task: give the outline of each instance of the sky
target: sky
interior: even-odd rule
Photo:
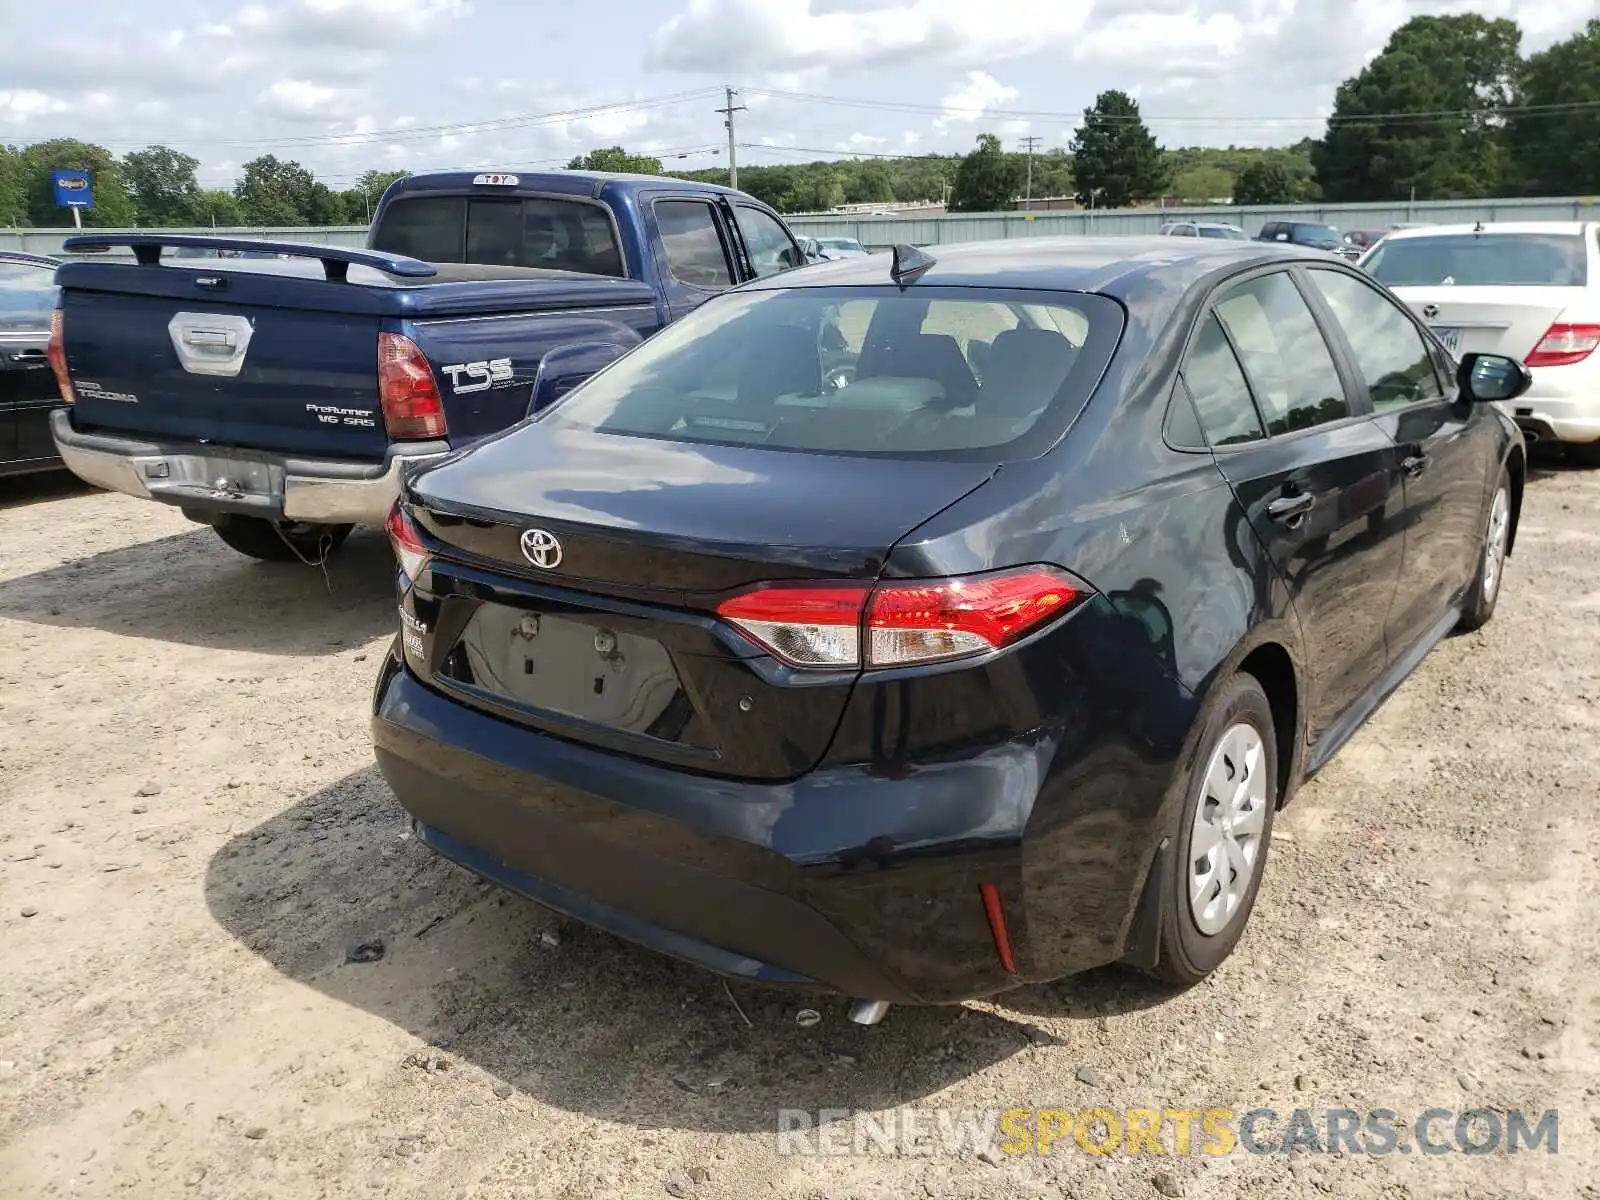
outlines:
[[[1597,10],[1597,0],[783,0],[196,0],[0,0],[0,142],[14,144],[73,136],[123,152],[159,142],[197,157],[205,186],[231,186],[243,162],[264,153],[297,159],[334,187],[350,186],[364,169],[556,167],[593,147],[620,144],[687,169],[726,164],[721,87],[738,88],[737,155],[741,165],[807,161],[822,157],[966,151],[981,132],[996,132],[1010,148],[1035,135],[1042,147],[1063,146],[1098,91],[1117,87],[1132,94],[1164,145],[1280,145],[1320,134],[1338,84],[1379,51],[1393,28],[1415,15],[1470,11],[1517,20],[1528,53],[1569,35]]]

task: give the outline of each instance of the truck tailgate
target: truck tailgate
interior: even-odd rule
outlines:
[[[357,458],[379,458],[388,444],[377,393],[377,344],[381,318],[377,314],[249,303],[248,296],[167,295],[68,288],[62,292],[63,342],[77,398],[75,424],[83,430],[123,431],[149,437],[167,437],[285,453]]]

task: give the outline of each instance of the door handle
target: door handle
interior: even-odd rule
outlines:
[[[1312,493],[1301,492],[1296,494],[1282,496],[1270,502],[1267,506],[1266,512],[1270,518],[1292,527],[1302,521],[1315,505],[1315,497]]]
[[[1420,475],[1427,467],[1430,461],[1429,456],[1419,450],[1410,454],[1402,460],[1402,467],[1408,476],[1415,478]]]

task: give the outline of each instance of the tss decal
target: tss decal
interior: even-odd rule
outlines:
[[[456,394],[470,393],[495,388],[510,386],[515,382],[511,358],[497,359],[445,366],[441,370],[450,377],[453,390]],[[463,383],[462,376],[467,378]]]

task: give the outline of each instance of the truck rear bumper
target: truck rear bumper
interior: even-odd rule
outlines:
[[[228,513],[321,524],[381,524],[398,494],[402,477],[409,468],[442,458],[451,451],[445,442],[421,442],[391,447],[382,462],[300,458],[235,447],[145,441],[109,434],[78,431],[72,424],[70,409],[59,409],[51,415],[52,438],[66,466],[81,479],[97,487],[180,506],[192,514]]]

